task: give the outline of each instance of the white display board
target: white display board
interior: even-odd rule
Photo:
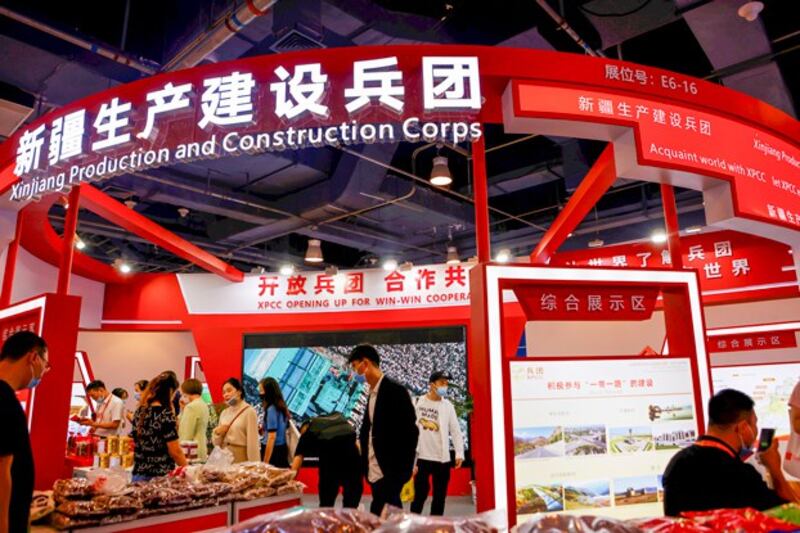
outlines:
[[[510,365],[515,483],[518,523],[537,512],[571,512],[623,518],[663,515],[661,476],[667,463],[677,451],[695,440],[698,430],[692,373],[689,359],[626,359],[535,361],[513,361]]]
[[[800,380],[800,363],[781,363],[756,365],[716,367],[712,369],[712,378],[714,392],[729,388],[738,390],[747,394],[753,398],[760,428],[775,428],[778,436],[788,435],[790,430],[788,402],[794,387]]]

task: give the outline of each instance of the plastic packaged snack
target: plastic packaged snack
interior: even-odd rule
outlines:
[[[643,533],[644,530],[634,525],[617,520],[603,517],[564,515],[547,515],[531,519],[516,528],[518,533],[555,533],[559,532],[582,533]]]
[[[335,509],[331,508],[311,509],[305,509],[301,507],[297,507],[259,516],[232,527],[218,530],[218,532],[243,533],[368,533],[376,530],[381,524],[380,520],[370,513],[352,509]]]
[[[93,500],[71,500],[60,504],[56,509],[60,514],[75,518],[80,517],[84,518],[99,517],[108,514],[108,508]]]
[[[796,525],[800,525],[800,505],[793,503],[788,503],[764,512],[765,514],[774,518]]]
[[[52,513],[55,509],[55,502],[53,496],[53,491],[35,491],[34,493],[30,511],[30,521],[33,522],[40,520]]]
[[[290,481],[290,482],[277,488],[277,495],[284,495],[297,493],[298,494],[302,493],[305,488],[306,488],[304,484],[298,481]],[[274,489],[275,491],[274,487],[268,487]]]
[[[99,524],[100,520],[96,518],[73,518],[58,512],[56,512],[51,515],[51,520],[50,522],[53,527],[60,530],[64,530],[73,528],[94,526]]]
[[[87,474],[87,479],[91,485],[94,493],[101,494],[119,494],[125,489],[128,483],[127,475],[123,470],[117,469],[92,469]]]
[[[741,509],[723,509],[705,512],[696,512],[682,513],[682,515],[710,528],[716,531],[728,531],[750,533],[767,533],[777,531],[797,531],[796,526],[770,516],[751,508]]]
[[[107,509],[109,513],[116,514],[126,514],[135,513],[143,508],[142,502],[135,497],[123,495],[101,495],[94,498],[95,505],[100,506]]]
[[[658,518],[630,520],[625,523],[636,526],[646,533],[714,533],[714,530],[691,520],[683,518],[677,518],[664,517]]]
[[[57,503],[65,500],[91,497],[94,493],[93,487],[87,479],[62,479],[55,482],[53,490],[54,498]]]
[[[376,530],[376,533],[498,533],[506,531],[507,525],[501,512],[493,511],[470,516],[446,517],[432,517],[407,513],[401,509],[389,506],[385,508],[383,515],[384,523]]]

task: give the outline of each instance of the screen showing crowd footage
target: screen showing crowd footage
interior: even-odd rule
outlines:
[[[293,418],[298,424],[309,418],[332,412],[340,412],[358,429],[367,407],[368,385],[356,381],[350,373],[347,358],[353,347],[361,343],[373,344],[381,356],[381,368],[387,375],[405,386],[414,397],[428,393],[430,374],[435,370],[446,371],[451,377],[448,397],[455,405],[465,442],[468,446],[467,417],[465,410],[467,403],[467,378],[465,333],[463,328],[430,328],[365,331],[328,332],[292,334],[248,335],[244,338],[243,381],[247,401],[260,409],[258,394],[258,382],[265,377],[274,377],[278,382]]]

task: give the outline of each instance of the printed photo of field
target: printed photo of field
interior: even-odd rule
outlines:
[[[563,431],[559,425],[554,427],[522,428],[515,428],[513,433],[514,441],[514,453],[517,458],[526,459],[534,458],[561,457],[565,455],[565,447]]]
[[[609,483],[608,479],[607,480],[591,481],[571,484],[564,487],[564,500],[566,510],[592,509],[606,507],[610,506],[611,501]]]
[[[564,430],[564,438],[566,446],[566,456],[587,455],[599,455],[607,453],[607,445],[606,428],[602,425],[595,425],[591,426],[566,427]]]
[[[644,426],[640,427],[621,427],[609,429],[609,448],[612,454],[643,452],[655,450],[652,432],[650,426]]]
[[[614,481],[614,500],[616,506],[648,503],[658,503],[658,482],[656,476],[641,476],[616,479]]]
[[[564,510],[563,490],[561,485],[536,485],[535,484],[518,489],[516,494],[517,514],[530,514],[546,512],[556,512]]]

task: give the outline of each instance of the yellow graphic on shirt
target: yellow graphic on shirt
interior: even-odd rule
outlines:
[[[426,407],[427,406],[418,406],[418,423],[423,430],[435,432],[439,432],[440,428],[439,421],[439,413],[438,409]]]

